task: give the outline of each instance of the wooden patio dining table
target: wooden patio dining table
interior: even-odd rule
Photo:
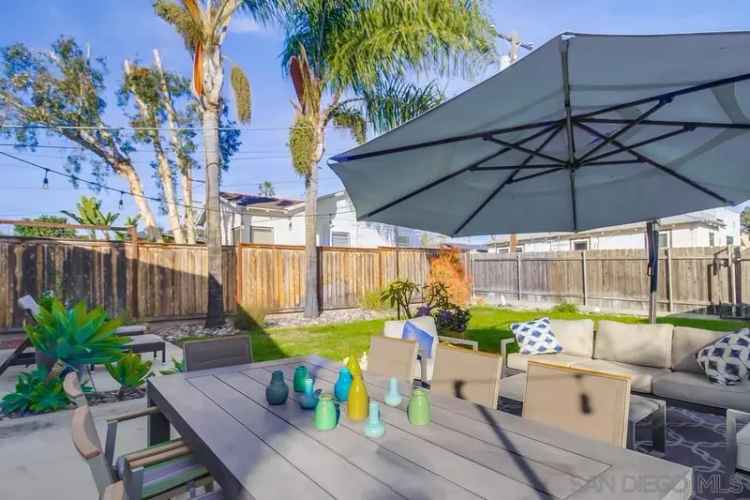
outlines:
[[[152,444],[169,438],[169,424],[179,432],[222,487],[227,499],[308,499],[325,498],[368,499],[407,498],[422,499],[501,498],[506,500],[535,498],[586,499],[602,498],[615,499],[688,499],[691,494],[692,469],[640,453],[585,439],[535,422],[455,398],[432,395],[432,423],[425,426],[411,426],[406,413],[407,396],[397,409],[382,404],[387,379],[364,373],[370,397],[380,401],[386,432],[380,439],[370,439],[363,434],[364,424],[349,421],[342,406],[342,416],[335,430],[321,432],[313,427],[312,411],[300,409],[290,385],[294,368],[304,363],[316,379],[316,387],[331,393],[340,365],[315,355],[157,377],[148,380],[148,404],[159,406],[164,416],[150,416],[149,437]],[[290,387],[290,396],[285,405],[269,406],[264,395],[273,370],[282,370]],[[402,394],[409,396],[408,384],[402,384]]]

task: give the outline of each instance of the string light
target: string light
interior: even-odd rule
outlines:
[[[120,191],[120,197],[118,205],[118,209],[121,210],[124,208],[124,199],[123,201],[124,192],[122,191]]]
[[[42,188],[46,191],[49,187],[49,181],[48,177],[49,171],[48,169],[45,169],[45,173],[44,175]]]

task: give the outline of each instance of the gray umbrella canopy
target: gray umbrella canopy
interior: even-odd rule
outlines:
[[[658,218],[719,206],[739,204],[750,197],[750,32],[683,35],[625,36],[566,34],[554,38],[516,64],[414,120],[359,147],[334,157],[331,167],[342,180],[356,207],[358,218],[433,231],[453,236],[554,231],[575,231]]]

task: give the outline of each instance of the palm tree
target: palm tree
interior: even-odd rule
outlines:
[[[330,124],[350,130],[356,142],[364,142],[368,125],[377,133],[394,127],[422,113],[439,102],[443,98],[434,82],[421,88],[406,79],[407,73],[435,72],[442,74],[469,71],[474,61],[495,59],[494,40],[496,33],[490,21],[484,14],[481,0],[299,0],[287,6],[283,66],[292,80],[297,98],[294,123],[290,130],[289,145],[295,170],[304,178],[306,227],[305,236],[306,274],[305,317],[318,316],[316,224],[318,181],[318,165],[324,153],[326,127]]]
[[[221,235],[220,230],[219,181],[221,165],[219,122],[223,104],[222,91],[224,76],[222,46],[230,21],[239,10],[243,10],[258,22],[267,22],[278,12],[281,1],[261,0],[155,0],[154,5],[155,13],[174,27],[183,38],[188,49],[193,55],[193,90],[201,113],[205,159],[206,185],[206,235],[208,259],[208,302],[206,326],[220,326],[224,321]],[[238,117],[242,123],[249,123],[251,106],[249,81],[240,68],[233,67],[231,82],[234,90]]]

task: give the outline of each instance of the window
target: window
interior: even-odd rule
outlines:
[[[262,244],[273,244],[274,242],[273,228],[267,227],[251,226],[251,243]]]
[[[586,240],[575,240],[571,243],[573,243],[573,250],[576,251],[585,251],[589,249],[589,240],[585,239]]]
[[[243,227],[241,226],[237,226],[232,229],[232,244],[243,243],[247,243],[243,237],[243,232],[244,234]]]
[[[732,236],[727,236],[726,239],[726,243],[729,247],[729,245],[734,245],[734,237]]]
[[[410,244],[410,240],[409,236],[398,235],[396,239],[396,242],[397,246],[402,247],[408,247]]]
[[[510,248],[508,247],[496,247],[496,253],[499,254],[509,254],[510,252]]]
[[[659,232],[659,247],[662,248],[669,248],[671,243],[670,233],[668,232]]]
[[[709,235],[709,246],[711,247],[715,246],[715,234],[712,232],[710,232]]]
[[[524,246],[522,245],[517,245],[515,249],[515,252],[518,253],[523,253],[524,251]]]
[[[347,247],[351,246],[350,234],[346,232],[339,232],[333,231],[331,234],[331,246],[338,247]]]

